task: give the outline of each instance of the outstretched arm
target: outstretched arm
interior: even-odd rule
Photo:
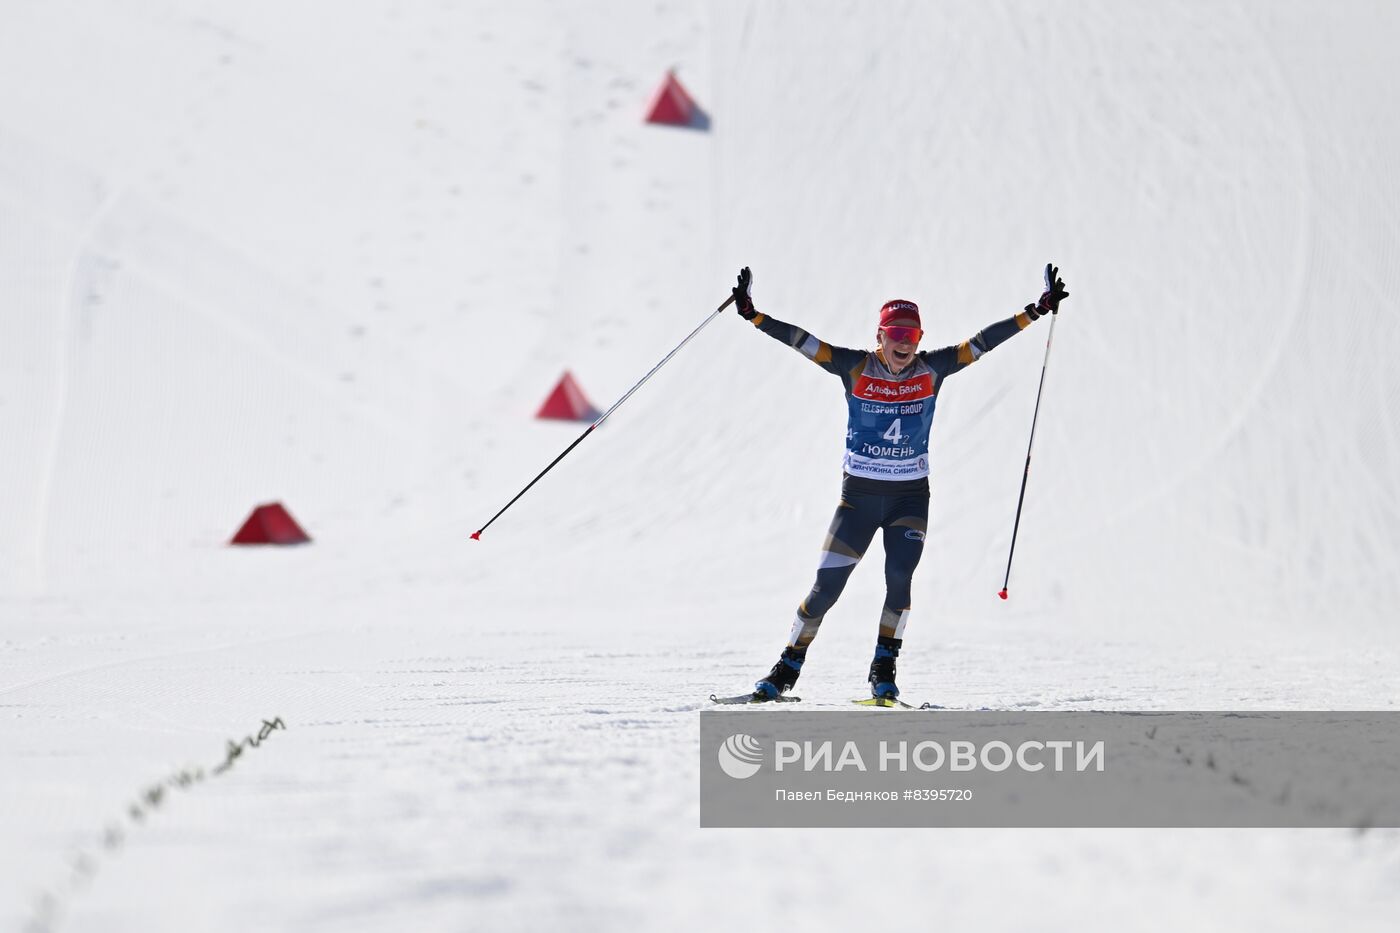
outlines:
[[[847,373],[864,358],[866,352],[832,346],[799,327],[778,320],[755,309],[752,300],[752,274],[746,266],[740,273],[738,279],[739,284],[733,290],[738,313],[752,323],[765,334],[791,347],[830,373],[840,376]]]
[[[1028,326],[1036,318],[1031,316],[1031,312],[1023,311],[1010,318],[992,324],[984,328],[971,338],[958,344],[919,354],[936,373],[945,376],[958,372],[975,362],[984,354],[1007,340]]]
[[[969,366],[983,355],[1027,327],[1033,321],[1047,314],[1057,314],[1059,302],[1068,296],[1063,281],[1058,278],[1058,268],[1047,264],[1045,272],[1045,289],[1037,303],[1027,305],[1023,311],[1009,318],[987,326],[967,341],[937,350],[919,354],[934,371],[946,377]]]

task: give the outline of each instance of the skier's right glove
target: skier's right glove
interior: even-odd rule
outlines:
[[[1033,320],[1046,314],[1057,314],[1059,302],[1068,296],[1064,282],[1058,278],[1058,268],[1051,264],[1047,264],[1044,271],[1045,289],[1037,303],[1025,306],[1025,310]]]
[[[733,300],[738,314],[748,320],[753,320],[758,314],[753,304],[751,291],[753,277],[749,267],[743,267],[737,277],[737,284],[732,291]]]

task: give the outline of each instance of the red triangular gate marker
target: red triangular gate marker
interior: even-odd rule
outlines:
[[[650,123],[704,129],[708,127],[708,118],[681,84],[676,77],[674,71],[669,71],[653,102],[646,120]]]
[[[311,539],[280,503],[269,503],[257,506],[230,542],[233,545],[284,545],[309,543]]]
[[[536,414],[536,418],[585,422],[592,422],[602,414],[590,404],[570,373],[566,371],[554,389]]]

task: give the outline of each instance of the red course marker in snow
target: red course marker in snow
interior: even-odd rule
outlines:
[[[535,415],[536,419],[547,419],[583,422],[592,422],[599,417],[600,413],[587,399],[576,381],[570,372],[565,371],[554,389]]]
[[[668,72],[653,102],[646,119],[648,123],[687,127],[692,126],[695,122],[697,107],[693,99],[680,83],[673,70]]]
[[[233,545],[289,545],[310,543],[311,539],[280,502],[258,505],[229,543]]]

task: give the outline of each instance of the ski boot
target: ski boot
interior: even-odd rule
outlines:
[[[806,648],[786,647],[780,658],[766,677],[756,682],[754,692],[754,699],[774,700],[791,690],[799,676],[801,667],[805,659]]]
[[[895,682],[896,674],[896,662],[903,639],[883,637],[878,638],[874,658],[870,667],[868,679],[871,686],[871,697],[893,699],[899,697],[899,690]]]

